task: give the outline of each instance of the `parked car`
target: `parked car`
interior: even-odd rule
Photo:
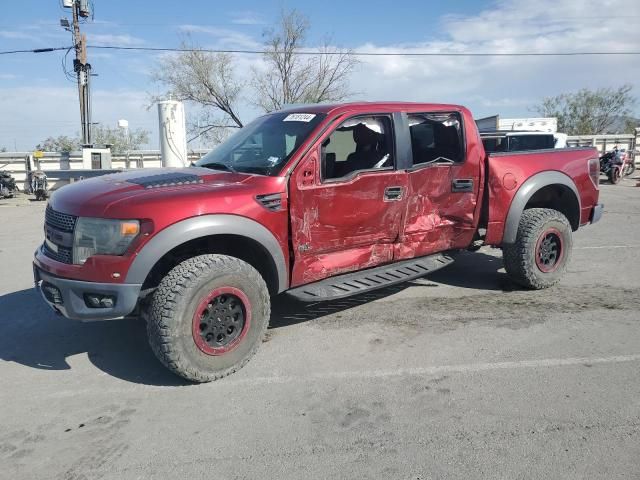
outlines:
[[[270,297],[285,292],[301,300],[314,302],[341,298],[424,276],[453,262],[455,252],[489,245],[503,248],[505,269],[513,281],[529,289],[547,288],[559,281],[571,257],[572,232],[599,219],[604,208],[598,202],[599,158],[595,148],[582,148],[486,154],[470,110],[456,105],[400,103],[355,103],[335,105],[312,105],[267,114],[250,123],[189,168],[124,172],[81,181],[53,193],[46,210],[44,243],[35,251],[34,276],[48,305],[67,318],[83,320],[112,319],[139,313],[146,318],[150,345],[162,364],[180,376],[198,382],[215,380],[241,368],[259,347],[269,321]]]

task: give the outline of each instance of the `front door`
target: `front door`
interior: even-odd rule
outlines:
[[[376,266],[393,261],[394,245],[399,236],[406,202],[407,182],[406,172],[396,170],[396,155],[393,137],[393,121],[391,115],[366,115],[348,118],[333,131],[325,134],[319,141],[320,146],[310,151],[297,167],[290,181],[290,209],[293,255],[291,286],[297,286],[350,271]]]
[[[463,132],[463,119],[459,112],[408,113],[408,125],[411,138],[413,165],[408,172],[408,202],[402,235],[395,255],[396,259],[411,258],[469,246],[475,233],[476,218],[481,208],[478,202],[482,181],[480,171],[481,153],[474,138],[469,135],[467,144]]]

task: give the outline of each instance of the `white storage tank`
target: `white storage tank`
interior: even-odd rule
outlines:
[[[187,153],[186,128],[184,106],[182,102],[173,100],[166,100],[158,103],[160,147],[163,167],[183,167],[187,165]]]

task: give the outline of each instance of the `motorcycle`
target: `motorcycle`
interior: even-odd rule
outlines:
[[[47,177],[45,173],[41,170],[37,170],[30,174],[30,193],[34,194],[37,201],[44,200],[48,198],[48,186]]]
[[[0,198],[13,198],[18,190],[15,180],[9,173],[0,171]]]
[[[600,172],[608,177],[609,181],[613,184],[618,184],[623,177],[630,174],[635,170],[635,166],[631,160],[631,156],[624,150],[619,150],[616,146],[614,149],[600,156]]]

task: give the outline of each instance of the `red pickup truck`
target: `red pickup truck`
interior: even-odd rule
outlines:
[[[453,104],[363,103],[312,105],[264,115],[245,127],[187,169],[130,170],[64,186],[52,196],[46,210],[44,243],[35,251],[34,278],[49,306],[69,318],[84,320],[109,319],[139,314],[146,318],[150,343],[159,360],[175,373],[195,382],[210,381],[230,374],[245,364],[260,344],[270,319],[270,297],[285,291],[303,301],[332,300],[420,277],[452,263],[454,252],[489,245],[502,248],[506,270],[512,280],[526,288],[545,288],[559,281],[571,256],[572,232],[599,219],[604,208],[598,202],[599,159],[595,148],[579,148],[486,154],[474,121],[468,109]]]

